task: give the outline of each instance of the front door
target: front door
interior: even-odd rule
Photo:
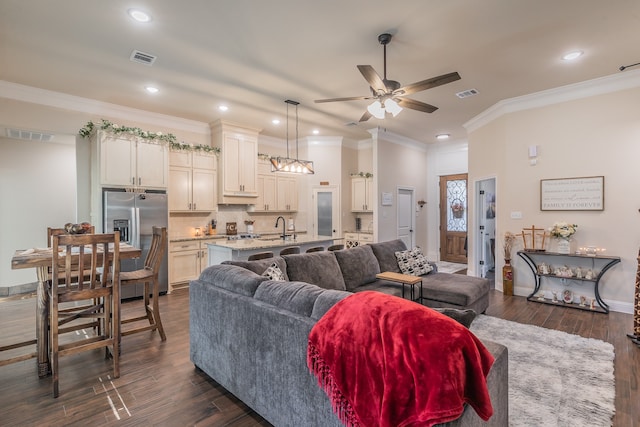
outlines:
[[[467,263],[467,174],[458,174],[454,175],[440,176],[440,260],[457,263]]]

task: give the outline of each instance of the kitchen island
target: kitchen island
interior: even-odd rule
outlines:
[[[272,236],[250,239],[228,240],[219,240],[214,243],[207,243],[208,251],[208,265],[220,264],[224,261],[231,260],[247,260],[250,255],[261,252],[272,251],[274,256],[278,256],[281,249],[291,246],[299,246],[302,253],[311,247],[320,246],[327,247],[343,240],[342,238],[337,238],[317,236],[298,235],[296,239],[290,239],[284,240],[280,237]]]

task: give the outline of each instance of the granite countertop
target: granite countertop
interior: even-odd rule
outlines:
[[[343,235],[344,233],[359,234],[373,234],[373,231],[369,230],[363,230],[359,231],[351,230],[344,230]]]
[[[328,237],[299,235],[296,239],[289,239],[284,241],[280,238],[276,237],[262,237],[258,239],[225,240],[207,243],[212,246],[218,246],[230,249],[241,250],[268,249],[266,248],[284,247],[299,244],[318,243],[337,240],[342,240],[342,238],[336,238]]]
[[[225,242],[228,236],[225,234],[215,234],[215,235],[191,236],[179,236],[169,237],[169,242],[199,241],[204,240],[220,240],[224,238]],[[258,233],[262,238],[280,236],[281,232],[274,231],[272,232]],[[303,231],[296,231],[296,234],[306,234],[306,231],[302,230]],[[292,231],[287,231],[288,234]],[[250,238],[245,240],[251,240]]]

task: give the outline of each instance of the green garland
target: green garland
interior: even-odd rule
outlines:
[[[369,178],[373,177],[373,174],[368,172],[360,172],[356,173],[351,173],[352,178],[353,177],[357,176],[362,177]]]
[[[145,131],[137,127],[130,127],[115,124],[102,118],[98,129],[118,135],[124,134],[138,137],[148,141],[163,143],[167,145],[173,150],[187,150],[219,154],[220,148],[202,144],[194,145],[177,142],[177,138],[171,133],[164,134],[160,132],[151,132]],[[79,135],[83,137],[89,137],[97,126],[90,120],[84,127],[79,130]]]

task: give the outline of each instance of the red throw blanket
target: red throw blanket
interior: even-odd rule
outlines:
[[[453,420],[461,416],[466,401],[485,422],[492,416],[493,410],[485,380],[495,359],[478,338],[456,321],[434,310],[404,299],[373,291],[355,293],[336,304],[314,326],[309,336],[307,363],[332,402],[334,411],[345,425],[379,427],[428,426]]]

